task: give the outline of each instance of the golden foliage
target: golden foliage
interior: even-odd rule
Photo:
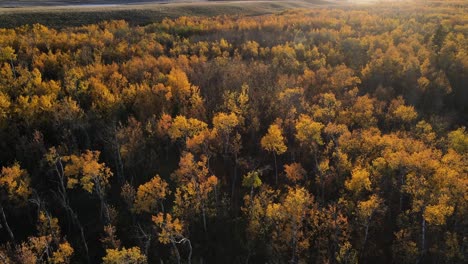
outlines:
[[[286,174],[286,177],[293,182],[297,182],[302,180],[305,178],[306,174],[306,172],[300,163],[292,163],[290,164],[285,164],[284,166],[284,170]]]
[[[120,250],[116,249],[107,249],[106,252],[106,256],[103,257],[103,264],[146,264],[147,262],[147,258],[143,253],[142,255],[141,251],[139,247],[134,247],[126,249],[125,247]]]
[[[10,201],[15,202],[22,204],[26,203],[28,198],[31,193],[30,184],[30,180],[29,175],[26,170],[20,168],[19,162],[9,167],[2,167],[0,178],[0,186],[5,192],[7,196]]]
[[[178,218],[174,218],[168,213],[164,214],[160,213],[156,216],[152,216],[152,220],[154,224],[160,228],[161,230],[158,235],[158,239],[161,243],[166,244],[174,242],[174,239],[181,236],[184,226],[182,222]]]
[[[322,145],[324,144],[323,140],[321,136],[322,129],[324,128],[324,125],[318,122],[313,121],[308,115],[302,114],[296,122],[296,135],[295,133],[296,138],[300,143],[306,147],[313,148],[313,145]]]
[[[134,210],[137,212],[142,212],[151,213],[155,211],[159,205],[160,202],[165,199],[170,192],[168,188],[168,184],[157,175],[146,183],[139,186],[136,195]]]
[[[272,124],[269,128],[267,133],[261,140],[261,147],[267,151],[272,152],[278,155],[280,155],[287,151],[287,147],[284,142],[285,140],[282,134],[281,128],[277,125],[276,124]]]
[[[87,150],[79,156],[73,155],[63,157],[63,160],[68,163],[65,167],[64,172],[65,176],[68,178],[67,188],[73,188],[79,183],[83,189],[89,193],[93,192],[95,186],[98,185],[98,188],[105,188],[108,184],[109,178],[113,175],[109,168],[103,163],[99,163],[99,158],[100,152]]]

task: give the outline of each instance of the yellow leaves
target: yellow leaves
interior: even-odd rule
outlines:
[[[38,219],[37,228],[39,235],[44,236],[50,235],[52,238],[57,239],[60,237],[61,230],[58,221],[58,219],[50,216],[47,212],[41,211],[40,213],[39,211]]]
[[[53,111],[55,96],[51,95],[45,95],[37,96],[39,95],[28,96],[30,95],[25,96],[21,96],[18,97],[15,108],[13,109],[16,114],[21,118],[25,120],[28,124],[37,121],[42,114],[49,113]]]
[[[71,246],[66,240],[65,242],[60,244],[58,250],[54,252],[51,259],[50,258],[50,263],[55,264],[65,264],[70,263],[71,256],[73,255],[74,251],[74,250]]]
[[[11,201],[20,203],[21,204],[25,203],[31,193],[30,184],[30,180],[29,175],[26,170],[22,169],[18,163],[16,163],[9,167],[2,167],[0,178],[0,191],[4,190],[6,194]]]
[[[196,167],[193,154],[189,153],[191,152],[186,152],[182,154],[182,155],[179,162],[179,169],[174,172],[174,175],[177,176],[180,181],[185,181],[190,180],[190,179],[195,172],[197,168]]]
[[[346,188],[356,194],[363,191],[370,191],[371,189],[370,172],[365,168],[363,168],[359,166],[359,167],[354,168],[351,174],[351,179],[346,180],[345,185]]]
[[[146,264],[147,262],[147,258],[143,253],[142,255],[141,251],[139,247],[134,247],[126,249],[125,247],[120,250],[116,249],[107,249],[106,251],[106,255],[103,259],[103,264]]]
[[[175,199],[175,204],[177,215],[182,215],[184,211],[191,211],[197,213],[204,210],[204,205],[210,194],[218,183],[217,176],[211,175],[207,167],[207,162],[208,160],[206,156],[201,156],[200,160],[196,161],[192,153],[186,152],[185,151],[180,158],[179,167],[171,176],[182,185],[176,190]]]
[[[108,87],[98,79],[93,77],[89,79],[89,83],[90,93],[92,97],[93,105],[98,111],[102,111],[104,113],[111,110],[114,105],[118,100],[115,93],[111,92],[109,87]]]
[[[306,172],[303,168],[300,163],[290,163],[292,164],[287,165],[289,164],[284,165],[284,170],[288,179],[295,183],[296,182],[304,179]]]
[[[281,213],[282,208],[280,204],[272,203],[274,204],[269,204],[266,210],[266,216],[271,219],[280,219],[283,215],[282,211]]]
[[[260,46],[257,42],[253,41],[248,41],[243,44],[242,45],[242,52],[248,57],[254,58],[258,56],[259,52],[259,48]]]
[[[322,122],[327,123],[333,120],[336,116],[338,112],[341,107],[341,102],[336,99],[334,94],[332,93],[323,93],[319,95],[319,104],[312,107],[313,114],[313,118]]]
[[[441,225],[445,224],[446,218],[451,215],[452,215],[454,211],[454,207],[448,204],[450,203],[449,198],[447,195],[441,195],[439,198],[438,204],[432,205],[427,206],[424,211],[423,216],[428,223],[434,225]]]
[[[213,143],[221,145],[219,146],[214,145],[213,148],[215,149],[219,148],[219,152],[224,154],[229,153],[235,153],[239,151],[241,147],[240,138],[240,134],[237,132],[235,132],[236,126],[237,127],[243,122],[243,118],[239,118],[236,114],[232,112],[228,114],[221,112],[216,114],[213,118],[213,128],[210,132],[206,132],[206,137],[214,140]]]
[[[368,222],[375,212],[381,207],[383,202],[381,198],[374,194],[368,199],[369,200],[359,202],[358,205],[358,215],[361,221]]]
[[[299,225],[304,218],[307,213],[307,209],[312,205],[313,200],[313,196],[311,196],[305,188],[301,187],[294,188],[288,188],[288,192],[284,198],[283,203],[272,203],[267,206],[266,216],[276,221],[292,221],[291,224],[295,224]]]
[[[152,216],[152,222],[162,230],[158,235],[158,239],[161,243],[166,244],[173,242],[176,237],[180,237],[182,233],[184,226],[182,222],[177,218],[173,219],[172,215],[167,213],[166,214],[160,213],[156,216]]]
[[[68,163],[65,167],[64,174],[68,179],[67,188],[74,188],[76,184],[80,183],[82,187],[86,192],[92,193],[95,186],[98,185],[98,192],[103,190],[108,184],[109,178],[113,175],[109,168],[103,163],[98,163],[100,152],[98,151],[92,151],[88,150],[79,156],[73,155],[63,157],[63,160]]]
[[[388,109],[389,119],[392,120],[398,124],[403,123],[407,124],[412,122],[413,121],[417,118],[417,113],[413,106],[409,106],[405,105],[405,103],[404,99],[400,96],[392,101]]]
[[[11,61],[16,60],[17,54],[16,56],[15,51],[12,47],[9,46],[5,46],[0,48],[0,62],[7,62],[9,63]]]
[[[11,104],[9,96],[1,92],[0,93],[0,124],[6,118],[9,112],[9,108]]]
[[[134,207],[136,212],[145,212],[150,213],[157,209],[158,205],[160,201],[165,199],[166,195],[170,193],[168,189],[168,184],[157,175],[148,182],[139,186],[136,194],[136,198]]]
[[[428,123],[426,121],[422,120],[417,123],[414,129],[417,138],[428,144],[433,144],[435,143],[436,135],[433,131],[433,130],[432,126]]]
[[[222,113],[217,113],[213,118],[213,124],[214,128],[215,128],[222,133],[226,133],[229,134],[232,130],[235,127],[239,124],[239,120],[236,115],[236,114],[232,113],[228,114],[221,112]]]
[[[203,99],[200,94],[199,88],[195,86],[191,86],[189,81],[185,72],[177,68],[173,68],[167,76],[167,81],[168,91],[166,95],[167,100],[171,99],[179,105],[180,111],[183,114],[194,116],[201,116],[204,111],[203,103]]]
[[[247,113],[248,107],[249,97],[248,92],[249,94],[249,86],[245,84],[242,85],[240,93],[238,92],[225,91],[224,96],[223,94],[224,100],[224,108],[231,112],[235,114],[238,120],[238,125],[244,125],[244,118]]]
[[[269,204],[278,196],[278,191],[274,191],[266,185],[264,185],[259,188],[258,194],[253,197],[249,195],[244,196],[245,207],[242,208],[243,212],[248,216],[248,222],[247,231],[250,235],[255,236],[261,234],[267,230],[266,215],[266,211]]]
[[[171,125],[167,131],[169,136],[172,140],[176,140],[182,138],[192,137],[192,136],[196,135],[204,130],[208,127],[206,123],[197,119],[192,118],[188,118],[188,119],[184,116],[177,116],[173,121]]]
[[[394,114],[395,118],[403,122],[408,123],[412,121],[417,118],[417,114],[413,106],[411,106],[399,105],[393,112],[393,116]]]
[[[275,124],[271,124],[269,128],[267,133],[261,140],[261,144],[262,148],[270,152],[274,152],[275,154],[280,155],[287,151],[287,147],[284,142],[285,140],[282,134],[282,132],[279,126]]]
[[[275,203],[269,202],[268,206],[267,206],[265,215],[267,220],[273,223],[273,228],[272,239],[277,242],[274,245],[278,250],[293,245],[297,240],[298,246],[302,244],[302,247],[292,248],[298,252],[308,249],[309,245],[308,240],[304,233],[303,228],[310,219],[309,217],[313,204],[313,195],[312,197],[304,187],[298,187],[294,188],[288,188],[288,191],[281,203]]]
[[[307,146],[311,147],[312,144],[323,145],[324,143],[321,136],[322,129],[324,128],[324,125],[321,123],[313,121],[309,116],[305,115],[301,115],[296,122],[296,133],[295,135],[301,144]]]
[[[358,97],[356,101],[349,111],[346,112],[349,117],[349,124],[352,125],[361,127],[366,128],[374,126],[376,119],[374,116],[374,103],[375,99],[370,98],[368,95]]]
[[[358,254],[357,250],[353,249],[351,243],[347,241],[340,245],[340,246],[338,254],[336,255],[336,259],[338,263],[355,264],[359,263],[358,260]]]

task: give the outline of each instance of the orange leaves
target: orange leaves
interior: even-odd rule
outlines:
[[[0,191],[3,189],[10,200],[22,204],[26,202],[28,198],[31,193],[30,184],[30,179],[28,174],[26,170],[22,169],[18,163],[16,163],[10,167],[2,167],[0,178]]]
[[[149,213],[154,212],[157,208],[159,202],[165,199],[170,192],[168,189],[168,184],[157,175],[148,182],[139,186],[136,195],[135,205],[134,208],[136,212],[145,212]]]
[[[194,155],[189,152],[184,152],[181,157],[179,163],[179,167],[173,174],[176,180],[182,183],[187,183],[192,182],[198,185],[202,185],[206,184],[208,188],[206,188],[209,192],[211,189],[209,186],[213,186],[218,182],[214,178],[210,178],[216,176],[209,176],[209,171],[207,167],[207,156],[202,156],[199,161],[194,160]]]
[[[147,262],[147,258],[143,253],[142,255],[141,251],[139,247],[134,247],[126,249],[125,247],[120,250],[118,249],[107,249],[106,252],[106,256],[103,257],[103,264],[146,264]]]
[[[177,218],[173,218],[170,214],[166,213],[166,214],[160,213],[156,216],[152,216],[152,222],[162,230],[158,235],[158,239],[161,243],[166,244],[173,242],[176,237],[182,236],[182,231],[184,227],[183,223]]]
[[[199,88],[191,85],[185,72],[177,68],[173,68],[167,76],[167,81],[168,91],[166,94],[166,100],[172,100],[176,106],[180,109],[181,114],[192,116],[201,117],[204,113],[205,109],[203,103],[203,98],[201,97]]]
[[[51,257],[50,262],[53,264],[65,264],[70,263],[71,256],[73,255],[74,251],[74,250],[71,246],[66,240],[65,242],[60,244],[57,250],[58,251],[53,252],[52,259]]]
[[[306,174],[306,172],[303,168],[300,163],[290,163],[292,164],[287,165],[289,164],[284,165],[284,170],[288,179],[295,183],[296,182],[303,180]]]
[[[202,214],[203,218],[205,231],[206,231],[206,216],[208,208],[209,196],[218,184],[218,180],[216,176],[210,174],[207,164],[208,160],[206,156],[201,156],[199,161],[195,161],[194,155],[188,152],[184,152],[180,158],[179,167],[172,175],[175,180],[181,184],[179,186],[176,190],[175,197],[175,204],[174,211],[176,215],[181,216],[188,217],[192,214]]]
[[[190,88],[191,86],[186,74],[182,70],[175,68],[173,68],[167,77],[167,83],[171,90],[170,89],[171,96],[165,96],[169,98],[173,96],[174,96],[176,100],[180,100],[185,101],[183,100],[190,96]]]
[[[103,163],[98,163],[100,152],[98,151],[92,151],[88,150],[79,156],[73,155],[63,157],[63,160],[68,163],[65,167],[64,172],[65,176],[68,177],[68,181],[67,188],[74,188],[78,183],[86,192],[92,193],[96,185],[98,185],[96,192],[103,191],[99,188],[105,188],[108,184],[109,178],[113,175],[109,168]]]

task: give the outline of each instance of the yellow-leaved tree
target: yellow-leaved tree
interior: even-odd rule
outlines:
[[[267,208],[266,213],[267,220],[272,222],[273,229],[272,236],[274,248],[281,252],[282,251],[290,252],[291,256],[290,263],[298,263],[300,255],[309,248],[309,242],[308,238],[310,235],[306,227],[313,218],[311,214],[314,198],[305,188],[299,187],[294,188],[289,188],[287,193],[280,203],[270,203]]]
[[[103,257],[103,264],[146,264],[147,262],[147,257],[143,254],[141,253],[140,248],[136,247],[128,248],[127,250],[125,247],[120,250],[116,249],[107,249],[106,252],[106,256]]]
[[[278,183],[277,160],[276,156],[285,153],[287,149],[287,147],[285,144],[285,139],[282,133],[280,126],[276,124],[271,124],[266,135],[262,137],[261,141],[261,145],[263,149],[269,152],[273,153],[275,166],[275,180],[276,186]]]
[[[107,224],[110,220],[109,210],[105,200],[106,189],[109,185],[109,179],[113,174],[109,168],[103,163],[99,163],[100,152],[87,150],[79,156],[73,155],[63,157],[63,160],[67,163],[64,169],[64,174],[67,178],[67,188],[71,189],[79,185],[88,193],[95,193],[101,201],[101,214]]]
[[[164,208],[163,201],[170,192],[168,188],[167,182],[162,179],[157,175],[146,183],[139,186],[136,195],[134,210],[139,213],[143,212],[150,213],[155,212],[158,208],[164,213]]]
[[[29,175],[26,170],[22,169],[18,162],[9,167],[2,167],[0,178],[0,216],[4,226],[7,231],[10,238],[14,243],[14,235],[11,229],[8,224],[4,210],[4,206],[13,204],[24,205],[31,193],[30,184],[30,180]]]
[[[171,214],[167,213],[166,214],[160,213],[158,215],[152,216],[152,220],[155,225],[159,227],[160,231],[158,235],[158,240],[163,244],[171,244],[175,253],[178,264],[180,264],[181,259],[177,244],[183,244],[187,243],[189,247],[188,263],[191,263],[192,248],[190,240],[183,235],[184,223],[177,218],[173,218]]]
[[[175,198],[175,208],[174,208],[176,215],[188,217],[192,214],[196,215],[201,213],[205,232],[207,231],[207,223],[206,218],[209,199],[209,194],[216,190],[218,183],[218,178],[211,174],[207,166],[207,157],[203,155],[201,156],[199,161],[196,161],[194,155],[189,152],[184,152],[181,157],[179,163],[179,168],[172,174],[175,180],[180,183],[179,187],[176,189]]]

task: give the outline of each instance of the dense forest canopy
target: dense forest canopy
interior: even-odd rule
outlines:
[[[85,26],[54,29],[38,24],[0,30],[0,263],[376,263],[466,263],[468,247],[468,133],[465,128],[468,118],[468,3],[461,1],[410,4],[384,4],[352,7],[286,11],[279,14],[259,16],[180,17],[144,26],[133,26],[125,21],[108,21]]]

